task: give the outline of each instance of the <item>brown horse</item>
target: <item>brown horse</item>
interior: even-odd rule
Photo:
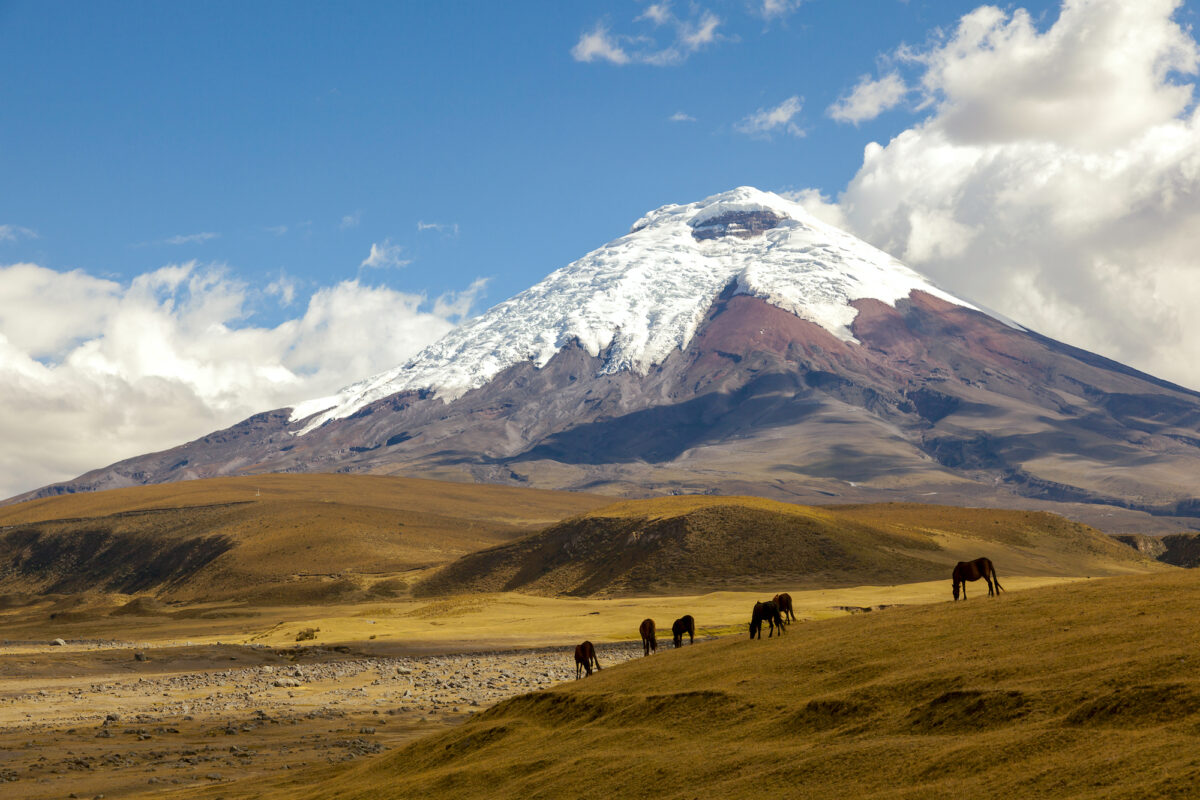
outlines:
[[[786,622],[794,622],[795,618],[793,610],[793,603],[790,594],[785,592],[776,595],[773,599]]]
[[[764,621],[769,625],[769,638],[773,637],[776,626],[782,635],[785,631],[785,624],[781,616],[777,605],[773,601],[761,602],[755,604],[752,614],[752,620],[749,625],[750,639],[761,638],[761,626]]]
[[[987,557],[981,557],[969,562],[959,562],[955,567],[952,574],[952,591],[955,602],[959,599],[961,586],[962,599],[966,600],[965,581],[975,581],[982,578],[988,583],[988,596],[998,595],[1002,588],[999,582],[992,562]]]
[[[682,634],[687,633],[689,637],[689,644],[694,644],[694,637],[695,629],[694,620],[691,615],[685,615],[674,622],[672,626],[673,642],[675,648],[682,647]]]
[[[639,630],[642,640],[644,648],[644,655],[647,656],[653,651],[657,650],[656,629],[655,623],[652,619],[646,618],[640,625]]]
[[[594,646],[590,641],[585,641],[575,647],[576,676],[578,680],[581,676],[581,672],[586,668],[586,676],[591,676],[593,663],[598,672],[601,668],[597,659]]]

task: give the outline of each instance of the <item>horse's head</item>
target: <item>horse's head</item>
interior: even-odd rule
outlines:
[[[960,589],[960,582],[956,580],[952,582],[952,591],[954,600],[956,601],[959,599]]]

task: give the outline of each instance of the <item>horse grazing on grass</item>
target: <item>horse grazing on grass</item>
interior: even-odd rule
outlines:
[[[750,639],[761,638],[761,626],[764,621],[769,625],[769,638],[773,637],[776,626],[782,635],[785,631],[785,625],[776,602],[771,601],[755,603],[752,614],[752,620],[749,625]]]
[[[674,622],[672,626],[673,642],[675,648],[682,647],[682,638],[685,632],[689,637],[689,644],[694,644],[694,637],[695,631],[694,618],[690,615],[685,615]]]
[[[988,583],[988,596],[998,595],[1002,588],[999,582],[992,562],[987,557],[981,557],[969,562],[959,562],[954,568],[952,575],[952,589],[954,600],[958,601],[961,587],[962,599],[966,599],[965,581],[975,581],[982,578]]]
[[[781,614],[787,622],[794,622],[795,618],[793,610],[793,603],[790,594],[785,592],[776,595],[772,600],[777,606]]]
[[[576,676],[577,680],[581,677],[581,672],[586,669],[586,676],[591,676],[593,670],[592,667],[593,663],[598,672],[601,668],[598,662],[593,644],[589,641],[585,641],[575,647]]]
[[[655,622],[648,618],[643,620],[639,627],[639,632],[641,636],[644,648],[644,655],[647,656],[653,651],[657,650],[656,627]]]

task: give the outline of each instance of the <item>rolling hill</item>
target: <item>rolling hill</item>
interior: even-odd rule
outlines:
[[[188,600],[250,598],[274,602],[311,602],[322,599],[406,594],[405,575],[526,534],[557,520],[611,502],[606,498],[582,494],[373,476],[341,475],[266,475],[249,478],[222,478],[55,497],[0,508],[0,594],[108,592],[151,594],[161,600]]]
[[[1001,575],[1108,575],[1147,568],[1150,559],[1095,530],[1050,513],[958,508],[912,504],[807,507],[750,497],[679,496],[621,502],[572,517],[522,539],[468,554],[423,578],[413,589],[417,595],[475,592],[519,591],[539,594],[600,595],[683,594],[724,589],[768,589],[782,585],[808,588],[920,582],[946,577],[955,562],[989,554]]]

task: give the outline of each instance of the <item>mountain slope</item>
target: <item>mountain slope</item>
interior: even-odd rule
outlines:
[[[406,364],[320,400],[262,414],[187,445],[125,461],[26,497],[231,474],[334,471],[413,475],[638,496],[668,493],[752,494],[799,502],[936,501],[940,503],[1052,509],[1109,530],[1194,529],[1200,504],[1194,478],[1200,469],[1200,395],[1012,325],[938,289],[890,257],[814,219],[798,206],[774,195],[743,189],[648,214],[633,230],[453,332]]]

